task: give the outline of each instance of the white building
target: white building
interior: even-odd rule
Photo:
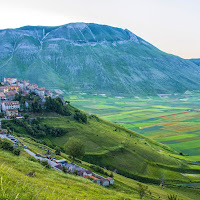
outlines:
[[[5,76],[4,81],[4,83],[11,85],[16,83],[17,82],[17,78],[6,78]]]
[[[114,179],[113,179],[109,177],[107,179],[110,183],[112,186],[114,183]]]
[[[39,88],[35,89],[35,93],[41,97],[41,98],[45,96],[45,88],[43,87],[44,88]]]
[[[27,89],[33,92],[38,88],[38,85],[36,84],[29,84],[27,87]]]
[[[0,101],[2,101],[6,100],[6,95],[2,92],[0,92]]]
[[[53,97],[53,93],[48,90],[45,90],[45,96],[48,96],[52,98]]]
[[[101,178],[100,181],[102,186],[108,186],[110,184],[109,180],[105,179],[106,178]]]
[[[5,110],[14,109],[19,109],[20,107],[19,101],[5,101],[7,102],[3,102],[2,105],[2,111],[5,112],[7,111]]]

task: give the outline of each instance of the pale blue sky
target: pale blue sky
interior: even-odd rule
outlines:
[[[199,23],[200,17],[200,0],[0,0],[0,29],[20,27],[26,25],[60,25],[72,22],[88,22],[105,24],[122,28],[126,28],[166,52],[174,54],[186,58],[200,58],[200,27]]]

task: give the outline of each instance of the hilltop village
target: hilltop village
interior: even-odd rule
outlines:
[[[50,91],[43,87],[39,88],[37,84],[33,83],[31,83],[28,81],[23,81],[16,78],[4,78],[4,82],[1,82],[0,89],[0,106],[1,104],[0,112],[4,112],[5,117],[9,118],[14,117],[20,117],[19,110],[22,111],[27,108],[31,108],[30,107],[33,102],[33,100],[29,100],[25,101],[25,109],[22,105],[21,106],[19,101],[13,101],[15,98],[18,93],[22,96],[33,94],[37,95],[39,97],[39,101],[38,102],[41,107],[44,105],[46,97],[56,98],[59,97],[63,103],[66,103],[63,96],[58,94],[54,94]]]
[[[39,88],[37,84],[26,81],[19,80],[16,78],[4,78],[4,82],[1,82],[0,89],[0,118],[12,119],[23,119],[21,113],[25,111],[34,109],[34,105],[35,97],[37,100],[37,107],[42,109],[45,107],[45,103],[49,97],[53,99],[58,98],[64,104],[68,104],[68,102],[64,100],[63,96],[58,94],[54,94],[50,91],[43,87]],[[82,177],[89,179],[93,182],[100,185],[105,186],[113,185],[115,180],[109,177],[106,178],[82,167],[72,163],[68,163],[65,159],[59,160],[55,158],[51,158],[51,154],[45,157],[37,153],[32,152],[27,146],[22,144],[18,139],[8,133],[6,129],[1,129],[1,123],[0,124],[0,138],[3,138],[9,140],[14,143],[13,147],[18,148],[19,146],[23,146],[25,151],[30,155],[35,158],[41,161],[47,161],[49,165],[53,168],[57,170],[75,174]],[[19,97],[26,97],[23,103],[15,99],[22,99]],[[34,96],[34,101],[31,97]]]

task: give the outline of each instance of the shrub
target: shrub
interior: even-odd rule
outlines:
[[[100,167],[95,165],[91,165],[90,168],[97,172],[102,173],[100,174],[105,174],[104,170]]]
[[[65,173],[67,173],[66,167],[64,166],[62,166],[62,171]]]
[[[168,200],[178,200],[178,199],[177,195],[172,194],[174,195],[171,194],[169,195],[168,196]]]
[[[34,162],[38,162],[39,160],[31,156],[28,157],[29,160]]]
[[[146,185],[144,185],[140,183],[136,184],[138,185],[137,191],[139,194],[141,200],[145,195],[151,194],[152,193],[148,190],[148,186]]]
[[[55,148],[55,153],[56,155],[60,155],[61,151],[62,150],[58,147]]]
[[[88,176],[87,175],[86,179],[93,181],[93,178]]]
[[[75,119],[78,121],[85,123],[87,123],[87,115],[86,114],[81,112],[78,110],[77,110],[74,116],[74,120]]]
[[[13,152],[15,155],[19,156],[21,152],[20,149],[16,148],[18,149],[14,149]]]
[[[43,160],[39,162],[46,168],[49,168],[50,170],[51,167],[48,162],[47,160]]]
[[[114,176],[113,172],[111,172],[110,177],[113,178]]]
[[[6,140],[0,140],[0,148],[1,148],[5,150],[12,151],[14,150],[13,144],[10,142]]]
[[[26,175],[30,177],[35,177],[36,176],[36,172],[34,171],[30,172],[29,171],[29,174]]]

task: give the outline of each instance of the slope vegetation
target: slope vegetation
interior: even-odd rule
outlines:
[[[112,123],[100,119],[92,115],[88,117],[88,123],[81,123],[71,117],[59,118],[51,119],[53,118],[47,118],[42,120],[42,124],[46,125],[49,127],[60,128],[64,131],[64,135],[56,137],[48,135],[38,140],[44,140],[48,141],[47,143],[53,147],[58,146],[63,147],[70,137],[74,136],[81,139],[84,143],[86,148],[86,154],[83,159],[88,162],[96,164],[111,170],[116,170],[121,174],[134,179],[149,183],[154,183],[159,184],[161,179],[164,176],[165,183],[173,184],[190,182],[194,180],[188,178],[183,173],[190,173],[194,174],[199,173],[199,167],[191,166],[179,159],[174,157],[178,157],[176,152],[164,145],[157,143],[134,132]],[[26,129],[10,121],[9,126],[12,130],[13,128],[18,135],[27,135]],[[198,177],[193,182],[199,182]],[[182,156],[183,160],[184,156]]]
[[[137,192],[137,184],[138,182],[124,177],[114,173],[115,185],[107,188],[97,185],[86,179],[73,175],[67,174],[51,169],[46,168],[33,159],[23,151],[20,156],[16,156],[11,153],[4,151],[0,149],[0,176],[1,180],[0,185],[1,190],[0,195],[0,200],[9,200],[18,199],[22,200],[33,199],[39,200],[46,199],[54,200],[55,199],[84,199],[91,200],[100,199],[104,200],[108,199],[125,200],[123,199],[130,200],[139,199],[139,195]],[[198,189],[175,187],[168,187],[160,188],[159,186],[149,185],[149,188],[151,192],[151,196],[145,196],[144,199],[161,199],[168,200],[167,196],[170,194],[178,195],[179,198],[186,200],[195,199],[199,199]],[[30,172],[35,172],[35,176],[29,176]],[[34,142],[34,146],[41,145]],[[31,142],[29,139],[29,146]]]

